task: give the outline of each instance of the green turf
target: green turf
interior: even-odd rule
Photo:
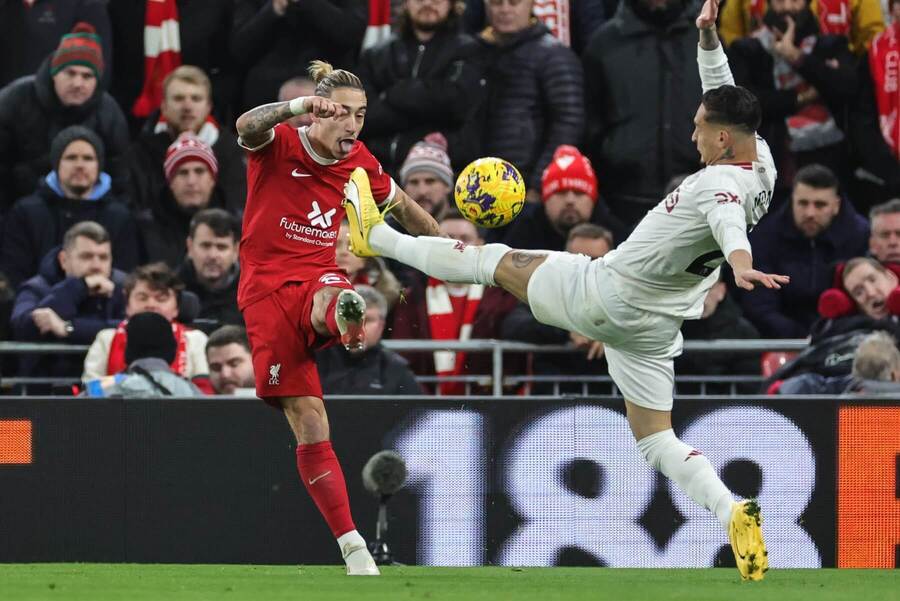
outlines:
[[[770,570],[764,582],[741,582],[735,569],[701,569],[657,570],[582,568],[444,568],[396,567],[384,569],[381,578],[347,578],[342,567],[313,566],[166,565],[111,564],[0,564],[0,600],[21,601],[57,599],[95,601],[120,600],[222,600],[231,601],[308,600],[323,601],[339,600],[370,601],[424,600],[479,601],[622,600],[661,601],[669,599],[731,601],[747,600],[808,601],[856,600],[863,601],[900,600],[900,570]]]

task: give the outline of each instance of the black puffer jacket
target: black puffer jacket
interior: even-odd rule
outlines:
[[[479,48],[474,38],[451,29],[437,31],[431,40],[420,44],[412,34],[393,36],[385,42],[363,52],[357,72],[366,87],[368,102],[364,139],[368,147],[389,173],[397,174],[411,147],[431,132],[440,131],[448,140],[448,151],[455,169],[460,169],[480,155],[478,124],[471,118],[476,114],[483,99],[483,81],[479,65],[471,59]]]
[[[186,254],[186,242],[189,232],[191,219],[196,212],[186,212],[179,207],[169,187],[165,186],[159,193],[158,200],[151,208],[141,209],[134,214],[142,244],[142,262],[164,261],[173,270],[179,269]],[[222,198],[214,192],[206,208],[225,208]]]
[[[500,42],[489,28],[480,34],[481,56],[485,66],[485,77],[488,83],[488,99],[484,113],[485,154],[500,157],[513,163],[521,172],[530,190],[540,190],[541,173],[549,163],[556,148],[561,144],[578,145],[582,139],[584,124],[583,74],[576,55],[555,38],[543,24],[535,23],[528,28]]]
[[[243,317],[237,306],[237,291],[240,273],[239,266],[235,263],[225,281],[216,289],[207,288],[199,281],[192,261],[186,257],[178,271],[178,275],[185,285],[185,289],[197,295],[200,303],[200,308],[199,312],[192,322],[192,326],[209,334],[222,325],[244,325]]]
[[[697,35],[694,20],[699,8],[694,0],[687,2],[684,11],[666,26],[656,26],[639,18],[631,6],[636,0],[625,0],[614,17],[604,24],[590,40],[583,57],[588,86],[587,94],[588,112],[591,121],[589,153],[600,182],[600,187],[614,214],[632,226],[662,198],[665,185],[674,175],[695,172],[699,167],[699,156],[692,141],[693,119],[700,102],[702,91],[696,59]]]
[[[240,67],[246,69],[241,104],[237,114],[261,104],[275,102],[280,84],[292,77],[305,75],[311,60],[320,59],[328,61],[336,68],[352,68],[366,29],[367,17],[367,2],[360,0],[306,0],[289,3],[285,15],[279,17],[273,10],[271,0],[235,0],[234,24],[231,39],[232,54]]]
[[[36,75],[19,78],[0,91],[0,183],[0,211],[5,211],[15,199],[32,193],[42,177],[53,169],[50,164],[49,151],[53,139],[63,128],[78,124],[94,130],[103,140],[106,153],[104,169],[112,178],[114,192],[123,192],[127,183],[127,175],[123,157],[128,144],[128,130],[123,113],[113,98],[98,86],[90,99],[79,107],[65,107],[59,101],[53,86],[48,59],[42,65]]]

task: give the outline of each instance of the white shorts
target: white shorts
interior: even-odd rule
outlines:
[[[591,339],[603,342],[610,374],[623,395],[630,402],[650,409],[670,411],[673,404],[674,374],[673,358],[682,353],[683,340],[680,330],[682,319],[637,308],[627,304],[618,295],[609,270],[602,259],[591,260],[588,256],[554,251],[534,272],[528,284],[527,293],[530,308],[536,319],[542,323],[579,333]]]

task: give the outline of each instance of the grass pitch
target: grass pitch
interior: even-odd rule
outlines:
[[[111,600],[155,600],[176,601],[215,600],[238,601],[303,600],[392,601],[415,600],[442,601],[515,601],[624,600],[657,601],[680,599],[695,601],[769,601],[831,601],[835,600],[900,601],[900,570],[771,570],[763,582],[741,582],[736,569],[615,569],[593,568],[457,568],[385,567],[381,578],[347,578],[342,567],[322,566],[166,565],[115,564],[0,564],[0,599],[11,601],[54,600],[106,601]]]

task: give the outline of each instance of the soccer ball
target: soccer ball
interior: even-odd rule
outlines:
[[[500,158],[488,157],[476,160],[465,167],[460,174],[455,185],[455,202],[461,214],[468,220],[481,227],[492,228],[504,226],[513,220],[521,211],[525,203],[526,187],[520,172],[510,163]]]

